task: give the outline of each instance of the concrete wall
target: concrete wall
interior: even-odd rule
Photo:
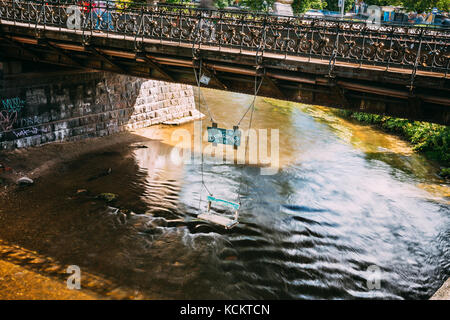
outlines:
[[[101,72],[77,71],[63,71],[43,73],[23,73],[17,70],[3,76],[0,86],[0,149],[13,149],[60,141],[70,141],[112,134],[123,130],[140,128],[173,120],[197,115],[192,86],[169,83]]]

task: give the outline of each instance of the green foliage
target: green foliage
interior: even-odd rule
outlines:
[[[444,178],[450,178],[450,168],[444,168],[440,171],[439,175]]]
[[[450,9],[450,0],[366,0],[365,3],[369,5],[386,6],[402,6],[408,11],[425,11],[430,12],[432,8],[436,7],[440,10],[448,12]],[[331,11],[339,11],[338,4],[338,0],[325,0],[327,4],[326,8]],[[349,11],[353,5],[354,1],[350,0],[346,0],[345,6],[345,10]],[[306,0],[307,3],[312,0]],[[302,0],[295,0],[300,1]]]
[[[269,8],[272,8],[275,1],[276,0],[242,0],[240,3],[245,6],[252,10],[259,11],[263,11],[265,12],[269,10]]]
[[[402,6],[409,11],[431,11],[432,8],[436,7],[440,10],[445,11],[450,11],[450,0],[368,0],[364,1],[369,5],[386,6],[390,5],[393,6]],[[310,9],[326,9],[332,11],[339,11],[338,0],[294,0],[292,7],[296,14],[303,13]],[[244,0],[241,2],[252,10],[265,11],[264,0]],[[350,0],[345,0],[345,9],[347,13],[352,8],[354,1]],[[265,0],[268,6],[272,7],[275,0]],[[225,0],[217,0],[220,1],[227,1]]]
[[[369,5],[386,6],[396,6],[401,5],[402,1],[403,0],[366,0],[365,3]]]
[[[436,7],[440,10],[446,11],[450,11],[450,0],[401,0],[401,2],[404,7],[407,11],[416,11],[421,12],[425,11],[430,12],[432,8]]]
[[[114,4],[116,4],[116,8],[120,9],[118,10],[123,10],[129,8],[132,3],[136,1],[130,0],[119,0]]]
[[[338,0],[325,0],[326,2],[326,9],[332,11],[340,11],[340,9],[338,6]],[[351,9],[354,2],[355,1],[350,0],[346,0],[345,3],[345,11],[347,12]]]
[[[429,11],[436,6],[439,10],[450,11],[450,0],[367,0],[365,1],[368,5],[389,6],[387,5],[402,6],[409,11]],[[326,9],[332,11],[339,11],[338,4],[338,0],[294,0],[292,7],[295,13],[298,14],[303,13],[310,9]],[[273,7],[275,0],[241,0],[240,3],[251,10],[260,11],[267,11]],[[234,1],[232,0],[213,0],[217,8],[224,8],[231,5]],[[185,4],[190,1],[184,0],[166,0],[165,3],[178,4]],[[347,13],[352,8],[354,1],[350,0],[345,0],[345,9]],[[121,1],[133,3],[134,2],[144,2],[141,0],[121,0]]]
[[[293,4],[292,5],[293,11],[296,13],[303,13],[310,9],[318,9],[318,10],[326,8],[328,5],[326,1],[324,0],[294,0]]]
[[[225,7],[229,6],[229,1],[227,0],[216,0],[215,3],[216,6],[221,9],[225,8]]]
[[[350,117],[361,122],[373,124],[379,126],[387,131],[396,133],[406,138],[413,145],[413,149],[423,153],[429,158],[437,161],[446,167],[450,166],[450,127],[431,123],[417,121],[413,121],[385,116],[369,114],[360,112],[343,111],[338,114],[346,117]]]
[[[165,3],[170,4],[181,4],[184,2],[181,0],[166,0]]]

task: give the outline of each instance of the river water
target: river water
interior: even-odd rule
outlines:
[[[450,275],[450,225],[449,188],[436,175],[436,167],[412,152],[408,144],[394,136],[338,118],[328,109],[287,103],[274,103],[257,98],[253,128],[279,129],[279,172],[272,175],[261,175],[258,165],[214,164],[206,161],[203,167],[203,181],[215,196],[234,201],[241,184],[240,225],[229,231],[195,219],[198,213],[205,210],[207,192],[202,187],[202,166],[197,162],[187,164],[170,161],[176,141],[169,139],[177,127],[162,127],[155,140],[155,131],[143,129],[133,133],[141,138],[142,142],[86,155],[65,163],[49,175],[39,178],[34,186],[18,190],[0,201],[0,239],[48,258],[57,266],[78,265],[82,271],[94,275],[105,282],[99,294],[106,296],[119,288],[125,292],[123,297],[209,299],[235,298],[266,299],[329,299],[370,298],[393,299],[429,298]],[[249,96],[205,89],[204,95],[211,112],[221,127],[231,128],[240,118],[253,99]],[[96,196],[104,192],[118,194],[117,200],[107,203]],[[193,133],[193,123],[180,126]],[[53,269],[41,261],[40,270]],[[224,209],[213,209],[224,214]],[[205,118],[203,126],[210,125]]]

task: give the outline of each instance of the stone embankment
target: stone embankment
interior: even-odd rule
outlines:
[[[45,75],[39,78],[29,77],[22,78],[20,74],[3,79],[3,87],[0,91],[0,149],[13,149],[40,145],[55,142],[81,140],[87,138],[104,136],[123,131],[136,129],[158,124],[178,124],[199,119],[203,115],[196,110],[193,88],[187,85],[170,83],[102,72],[75,72],[69,72]]]

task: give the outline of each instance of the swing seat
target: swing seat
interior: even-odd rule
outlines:
[[[231,229],[238,224],[238,209],[240,208],[240,204],[210,196],[208,196],[208,209],[206,213],[199,214],[197,217],[199,219],[217,224],[222,226],[226,229]],[[225,206],[231,207],[235,209],[234,219],[231,219],[222,215],[210,213],[211,206],[213,202],[219,203]]]
[[[211,222],[215,224],[223,226],[226,229],[230,229],[237,225],[239,223],[237,220],[233,220],[229,218],[220,215],[208,213],[202,213],[196,217],[202,220]]]

